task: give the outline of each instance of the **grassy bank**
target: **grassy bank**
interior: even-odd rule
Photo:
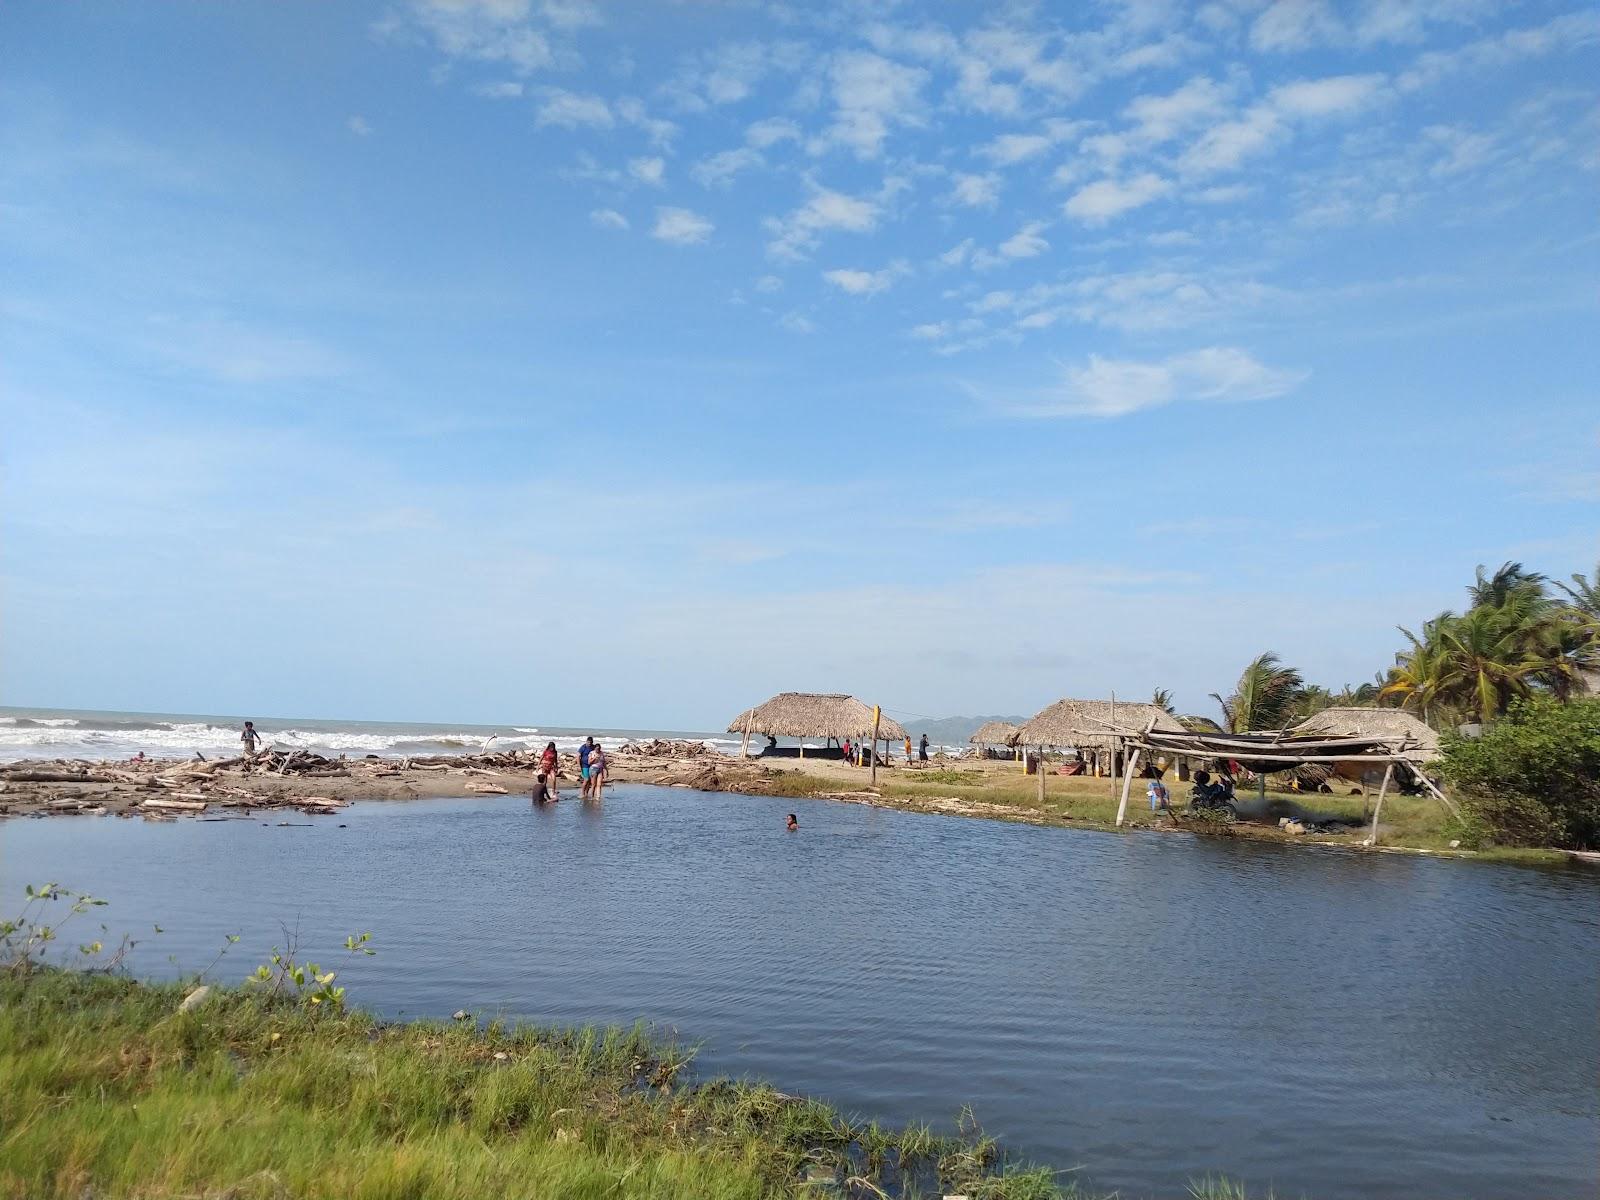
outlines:
[[[953,798],[974,807],[970,815],[1052,824],[1072,824],[1095,828],[1114,828],[1119,798],[1106,778],[1046,776],[1046,797],[1040,802],[1036,777],[1023,775],[1019,763],[967,761],[924,768],[879,770],[877,790],[890,805],[929,811],[960,811],[941,804]],[[1264,807],[1253,790],[1241,792],[1238,800],[1244,820],[1228,830],[1236,836],[1359,846],[1367,836],[1375,794],[1361,795],[1268,791]],[[1449,841],[1461,838],[1461,832],[1439,803],[1430,797],[1401,795],[1391,791],[1384,801],[1379,841],[1383,848],[1450,853]],[[827,761],[806,764],[780,777],[779,795],[815,796],[867,787],[868,771]],[[1564,851],[1485,848],[1476,852],[1475,857],[1539,863],[1564,861]],[[1126,815],[1129,824],[1175,824],[1149,812],[1142,779],[1135,781]],[[1348,822],[1344,828],[1311,836],[1281,834],[1277,821],[1285,816],[1318,822]],[[1175,806],[1185,804],[1189,786],[1180,784],[1173,796]]]
[[[821,1103],[782,1095],[770,1087],[725,1081],[684,1086],[685,1052],[635,1031],[563,1032],[469,1022],[382,1024],[368,1016],[223,988],[193,1012],[181,1012],[184,987],[143,985],[117,976],[39,970],[0,977],[0,1193],[6,1198],[178,1197],[478,1200],[487,1197],[727,1198],[958,1193],[988,1200],[1038,1200],[1082,1194],[1044,1170],[1007,1167],[981,1133],[953,1140],[919,1127],[894,1131],[849,1120]]]

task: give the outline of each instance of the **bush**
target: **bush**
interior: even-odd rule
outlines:
[[[1479,822],[1496,842],[1511,845],[1553,845],[1580,850],[1600,847],[1600,697],[1563,703],[1548,696],[1514,703],[1506,715],[1486,728],[1480,738],[1466,739],[1447,734],[1443,743],[1443,773],[1468,811],[1469,822]]]

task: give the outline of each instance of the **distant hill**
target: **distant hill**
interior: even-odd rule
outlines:
[[[953,716],[930,720],[905,719],[901,721],[915,742],[925,732],[931,743],[952,746],[964,746],[976,730],[988,721],[1001,721],[1018,724],[1028,720],[1027,716]]]

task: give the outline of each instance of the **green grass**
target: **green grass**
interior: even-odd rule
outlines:
[[[853,1122],[822,1103],[783,1095],[764,1085],[720,1080],[686,1088],[679,1077],[687,1056],[634,1030],[562,1032],[466,1022],[385,1025],[361,1013],[320,1012],[244,990],[221,989],[197,1012],[179,1013],[183,985],[143,985],[121,977],[44,970],[0,977],[0,1198],[178,1197],[476,1200],[486,1197],[727,1198],[834,1195],[850,1179],[852,1195],[961,1193],[990,1200],[1045,1200],[1082,1194],[1047,1170],[1008,1165],[979,1130],[948,1138],[920,1125],[899,1131]]]

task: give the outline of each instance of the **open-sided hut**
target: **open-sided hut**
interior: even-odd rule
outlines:
[[[970,737],[969,742],[979,748],[980,752],[987,754],[991,749],[1002,747],[1014,749],[1017,743],[1018,725],[1002,721],[990,721],[982,725]]]
[[[786,692],[738,715],[729,725],[728,732],[742,734],[742,752],[747,755],[750,735],[779,737],[872,740],[874,729],[873,708],[848,694],[822,694]],[[881,716],[877,729],[878,740],[901,741],[907,736],[904,728],[887,716]]]
[[[1410,713],[1399,709],[1348,707],[1334,707],[1312,715],[1294,727],[1290,735],[1295,738],[1310,736],[1363,737],[1381,741],[1419,766],[1439,758],[1439,736],[1433,729]]]
[[[1017,743],[1030,746],[1071,747],[1082,750],[1116,750],[1126,738],[1148,731],[1183,732],[1184,727],[1162,708],[1149,703],[1064,699],[1051,705],[1020,726],[1017,732]]]

